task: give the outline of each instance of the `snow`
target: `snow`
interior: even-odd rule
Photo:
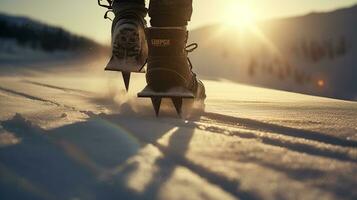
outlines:
[[[357,103],[256,87],[226,81],[204,80],[207,90],[206,112],[182,119],[178,119],[172,106],[167,106],[157,119],[148,99],[137,99],[135,94],[145,87],[144,75],[140,74],[133,75],[129,93],[125,93],[120,73],[104,72],[97,68],[105,64],[104,59],[85,64],[73,63],[60,68],[49,63],[45,72],[33,66],[25,69],[31,73],[17,72],[9,76],[3,68],[0,75],[0,199],[356,199],[357,173]]]

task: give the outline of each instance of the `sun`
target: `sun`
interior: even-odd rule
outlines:
[[[256,19],[256,17],[254,13],[250,7],[241,3],[237,2],[235,2],[227,5],[223,15],[223,24],[227,26],[235,27],[241,29],[246,29],[255,25]]]

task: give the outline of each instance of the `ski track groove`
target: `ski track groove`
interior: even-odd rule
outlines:
[[[288,141],[290,140],[283,139],[283,142],[278,139],[272,138],[270,137],[252,133],[242,133],[238,131],[229,131],[225,129],[222,129],[218,127],[214,127],[213,130],[211,127],[208,131],[213,133],[222,134],[228,136],[236,136],[240,138],[249,139],[254,139],[261,140],[262,143],[268,145],[275,146],[283,148],[288,149],[292,151],[305,154],[304,153],[315,156],[323,157],[331,159],[334,159],[342,161],[347,161],[357,163],[357,160],[352,158],[344,153],[340,152],[333,151],[326,149],[320,149],[313,146],[313,144],[308,144],[300,142]],[[224,132],[228,131],[229,133],[228,134],[224,133]],[[276,133],[272,133],[270,134],[274,134]],[[199,126],[196,127],[199,128]],[[206,129],[201,129],[204,130]],[[271,133],[266,133],[269,134]]]
[[[269,131],[276,134],[287,136],[304,139],[323,143],[333,145],[344,147],[348,147],[357,148],[357,141],[351,141],[332,136],[318,132],[307,130],[293,128],[259,121],[246,118],[239,118],[231,116],[219,114],[218,113],[206,112],[203,116],[214,121],[222,124],[235,126],[239,125],[243,125],[248,127],[248,129],[259,131]]]
[[[90,111],[86,111],[80,110],[72,106],[64,105],[66,104],[61,104],[57,102],[50,100],[34,96],[24,93],[9,89],[5,88],[0,86],[0,91],[1,91],[14,95],[29,99],[29,100],[38,101],[45,103],[49,103],[58,107],[62,107],[68,109],[72,110],[70,111],[75,111],[86,115],[89,117],[92,115]]]
[[[69,88],[57,86],[43,83],[39,82],[32,81],[28,80],[22,80],[22,82],[27,83],[34,85],[35,85],[48,88],[59,90],[66,92],[74,92],[80,94],[90,95],[94,93],[86,91],[84,91],[82,90]]]
[[[14,90],[8,89],[0,86],[0,90],[2,90],[4,92],[8,93],[25,98],[32,100],[39,101],[47,103],[53,104],[57,106],[61,106],[62,105],[58,103],[53,101],[49,100],[34,96],[26,94],[26,93],[19,92]]]
[[[192,128],[196,128],[210,133],[217,134],[221,134],[225,136],[232,137],[237,137],[245,139],[255,139],[260,140],[260,142],[267,145],[281,147],[298,153],[307,154],[314,156],[322,157],[330,159],[333,159],[341,161],[346,161],[350,162],[357,163],[356,159],[349,156],[348,154],[327,149],[323,149],[316,147],[312,144],[303,143],[299,141],[290,141],[286,139],[276,139],[269,136],[264,135],[251,132],[245,132],[243,133],[238,131],[234,131],[222,128],[217,124],[216,126],[212,126],[212,122],[210,122],[209,127],[205,129],[206,128],[201,128],[197,121],[192,121],[188,123],[190,124],[184,123],[179,123],[180,127]],[[318,142],[326,145],[326,143],[321,142],[313,140],[309,140],[304,138],[297,138],[300,139],[304,139],[310,142]],[[169,122],[162,122],[171,125],[178,125],[177,123]],[[342,146],[336,145],[332,145],[339,148],[351,148],[349,147]],[[270,133],[264,133],[267,134],[272,134],[276,135],[277,133],[274,132]],[[327,144],[328,146],[333,144]]]

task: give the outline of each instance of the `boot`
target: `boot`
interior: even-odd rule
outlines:
[[[146,9],[138,10],[137,8],[133,9],[128,8],[126,9],[116,10],[114,6],[115,17],[112,24],[112,56],[110,60],[105,69],[111,71],[120,71],[122,72],[127,91],[129,86],[130,72],[141,72],[146,62],[148,54],[148,49],[145,36],[146,21],[145,20],[146,13]]]
[[[206,97],[204,84],[196,77],[196,74],[192,72],[192,66],[187,56],[187,54],[197,48],[197,44],[193,44],[186,47],[188,37],[188,33],[185,27],[154,27],[146,29],[146,35],[148,44],[149,52],[147,63],[147,67],[146,80],[149,87],[156,92],[164,92],[176,87],[183,87],[192,92],[196,100],[204,100]],[[187,48],[194,47],[191,49]]]

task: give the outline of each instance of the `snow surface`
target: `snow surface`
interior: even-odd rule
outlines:
[[[30,73],[16,73],[11,76],[0,70],[0,199],[164,199],[315,199],[357,199],[357,103],[248,86],[230,82],[204,80],[207,90],[206,112],[182,119],[177,118],[172,108],[165,108],[160,118],[156,118],[148,99],[136,99],[136,95],[145,85],[143,74],[133,75],[129,94],[125,93],[120,74],[98,70],[98,66],[103,66],[106,62],[101,60],[82,67],[74,66],[58,67],[48,66],[47,70],[35,70]]]

